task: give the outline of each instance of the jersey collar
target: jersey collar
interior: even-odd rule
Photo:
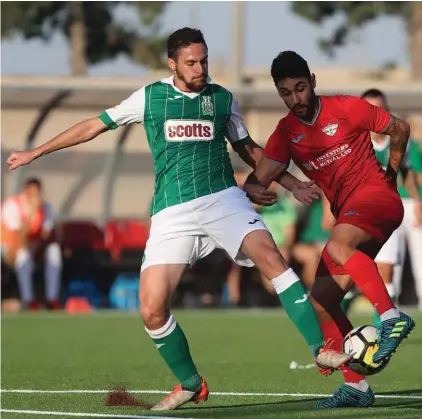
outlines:
[[[177,88],[174,84],[174,75],[173,75],[168,78],[165,78],[160,81],[163,83],[168,84],[172,86],[174,90],[192,99],[193,99],[200,95],[207,87],[207,86],[199,92],[184,92]],[[207,81],[207,85],[211,83],[211,79],[208,75]]]
[[[310,122],[305,121],[300,118],[298,118],[301,122],[305,124],[310,126],[314,125],[314,124],[318,118],[320,114],[321,110],[321,100],[319,96],[317,97],[318,103],[317,101],[318,107],[317,112],[314,117],[312,121]]]

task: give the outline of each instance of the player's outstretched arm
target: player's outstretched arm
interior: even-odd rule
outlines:
[[[383,132],[383,134],[390,136],[390,149],[389,162],[387,166],[386,172],[391,178],[395,180],[400,169],[403,159],[405,155],[408,141],[410,133],[410,126],[404,121],[392,115],[391,116],[390,123],[387,128]]]
[[[7,161],[9,165],[9,170],[13,170],[21,166],[29,164],[34,160],[42,156],[58,150],[74,146],[91,140],[109,129],[98,117],[95,118],[87,119],[71,127],[51,140],[36,148],[26,151],[18,151],[12,152]]]
[[[286,189],[293,193],[296,199],[308,205],[312,202],[308,200],[308,193],[307,189],[313,186],[313,182],[303,182],[287,171],[284,164],[284,169],[278,178],[274,179],[274,181]],[[255,169],[258,163],[263,157],[263,150],[261,146],[249,138],[248,140],[233,144],[233,149],[237,152],[240,158],[247,164],[254,169]],[[318,199],[319,197],[316,187],[313,199]],[[305,191],[307,196],[303,196]]]
[[[277,181],[286,170],[286,165],[264,157],[258,163],[256,168],[248,177],[243,188],[251,201],[257,204],[265,206],[269,206],[275,203],[275,200],[271,192],[267,190],[267,189],[273,181]],[[299,182],[294,184],[292,191],[296,199],[305,204],[306,205],[310,205],[314,199],[319,199],[319,190],[313,187],[314,182],[302,182],[291,176],[291,177]]]

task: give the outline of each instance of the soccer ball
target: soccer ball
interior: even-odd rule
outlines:
[[[348,333],[343,342],[343,352],[353,355],[353,358],[348,365],[349,368],[357,373],[364,375],[373,375],[378,373],[386,367],[390,359],[388,359],[379,363],[374,363],[372,358],[378,347],[377,342],[377,330],[375,327],[368,325],[363,325],[355,328]]]

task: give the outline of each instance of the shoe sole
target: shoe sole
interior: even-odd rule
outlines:
[[[385,357],[380,360],[372,360],[376,363],[379,363],[385,361],[389,359],[395,354],[397,350],[403,342],[404,340],[408,338],[411,333],[414,329],[416,325],[414,323],[413,326],[410,328],[409,329],[407,333],[401,340],[399,344],[394,350],[391,354]]]

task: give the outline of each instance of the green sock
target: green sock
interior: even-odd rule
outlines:
[[[290,268],[284,273],[271,281],[286,312],[306,341],[315,357],[319,352],[319,349],[323,347],[324,343],[324,338],[313,306],[310,301],[304,288],[294,271]]]
[[[183,389],[195,392],[201,390],[202,379],[198,372],[190,354],[189,346],[185,335],[173,316],[171,316],[165,326],[157,330],[150,330],[146,329],[148,333],[153,340],[160,354],[174,375],[181,384]]]

